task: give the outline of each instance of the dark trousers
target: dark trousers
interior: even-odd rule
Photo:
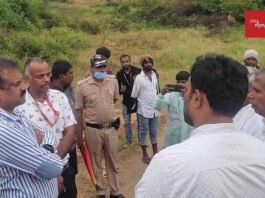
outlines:
[[[65,168],[63,171],[61,176],[62,176],[64,180],[63,183],[65,188],[65,192],[61,192],[58,198],[77,198],[77,189],[75,181],[75,176],[77,173],[77,162],[76,149],[75,149],[70,152],[69,151],[70,156],[69,161],[69,167]]]

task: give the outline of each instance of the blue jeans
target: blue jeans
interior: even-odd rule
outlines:
[[[127,142],[132,142],[132,135],[131,120],[131,113],[128,113],[127,110],[127,105],[126,107],[123,103],[122,105],[122,113],[124,120],[125,133]],[[139,130],[138,117],[137,116],[137,120],[138,132]],[[139,140],[139,136],[138,134],[138,138]]]
[[[146,118],[139,114],[138,114],[137,118],[138,118],[139,127],[139,131],[140,141],[141,145],[146,145],[146,135],[148,131],[150,136],[151,144],[156,144],[157,142],[157,133],[158,121],[158,117],[150,118]]]

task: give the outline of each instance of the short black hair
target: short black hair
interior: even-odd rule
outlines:
[[[122,54],[120,57],[120,62],[122,58],[128,57],[130,61],[131,58],[130,55],[126,54]]]
[[[3,76],[4,70],[11,70],[13,69],[18,70],[18,64],[14,61],[1,57],[0,58],[0,89],[4,89],[5,87],[6,82]]]
[[[58,60],[54,62],[52,68],[51,73],[52,71],[52,78],[54,79],[58,79],[61,73],[62,74],[66,74],[72,67],[71,63],[67,62],[69,61],[63,60]]]
[[[245,98],[248,92],[248,80],[247,76],[248,72],[246,68],[237,61],[229,57],[222,55],[212,54],[208,54],[203,56],[198,57],[193,65],[190,73],[191,77],[191,85],[192,91],[198,90],[203,91],[206,95],[210,106],[215,113],[224,115],[229,116],[234,116],[242,106],[245,100]]]
[[[185,71],[181,71],[177,73],[176,76],[176,80],[181,81],[182,80],[186,80],[187,81],[190,75],[189,72]]]
[[[104,47],[101,47],[96,50],[96,54],[100,54],[107,58],[108,60],[111,56],[111,52],[108,48]]]

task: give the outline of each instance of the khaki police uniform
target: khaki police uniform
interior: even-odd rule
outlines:
[[[84,117],[84,122],[94,125],[97,124],[107,125],[112,123],[118,118],[115,114],[114,104],[114,100],[117,100],[119,96],[118,83],[115,77],[108,76],[104,79],[102,83],[97,83],[92,76],[78,82],[76,92],[76,109],[83,109]],[[117,163],[118,141],[118,131],[113,127],[105,127],[101,129],[93,127],[87,126],[85,132],[85,138],[86,144],[89,150],[90,151],[93,169],[99,188],[98,194],[105,194],[103,186],[103,179],[101,162],[102,160],[102,150],[104,154],[107,172],[110,185],[110,191],[112,195],[117,195],[121,193],[117,178]]]

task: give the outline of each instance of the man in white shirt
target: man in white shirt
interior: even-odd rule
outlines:
[[[245,102],[245,106],[242,107],[233,118],[233,121],[240,131],[243,131],[253,136],[257,136],[258,132],[264,129],[264,126],[263,117],[257,113],[256,113],[251,104],[249,104],[249,97],[246,97]],[[254,81],[256,73],[258,73],[259,69],[258,64],[257,66],[258,60],[258,52],[254,50],[250,49],[252,50],[247,50],[244,54],[244,61],[245,65],[248,70],[249,90],[250,91],[252,87],[252,82]]]
[[[202,197],[220,198],[225,197],[264,197],[265,189],[265,144],[256,138],[239,131],[232,122],[232,118],[241,107],[248,92],[248,85],[247,72],[246,68],[236,61],[230,58],[220,55],[208,55],[197,58],[192,67],[189,80],[185,87],[184,100],[184,113],[185,121],[194,126],[191,137],[182,143],[174,145],[163,150],[154,157],[140,181],[136,186],[135,193],[137,198],[146,197],[160,198],[167,197],[191,197],[193,198]]]
[[[258,66],[258,62],[259,56],[257,51],[253,49],[249,49],[244,52],[244,63],[246,67],[248,70],[248,75],[249,81],[252,81],[254,78],[255,74],[259,71],[260,67]]]
[[[153,70],[153,59],[151,55],[147,54],[141,58],[140,62],[143,69],[140,74],[137,75],[134,82],[133,89],[131,95],[132,98],[137,98],[137,116],[139,127],[139,134],[140,142],[143,154],[143,158],[142,159],[144,163],[149,164],[151,159],[148,155],[146,147],[147,147],[146,142],[146,135],[149,130],[153,153],[154,156],[158,152],[157,145],[157,132],[158,120],[159,112],[155,108],[155,98],[159,91],[159,86],[158,82],[157,75]]]
[[[261,69],[255,76],[255,78],[253,82],[252,81],[252,86],[248,95],[249,101],[256,113],[263,117],[262,122],[263,120],[263,127],[254,134],[253,135],[258,138],[264,141],[265,141],[265,102],[264,104],[265,98],[265,69]],[[255,125],[256,125],[256,123],[252,124]]]
[[[234,124],[238,127],[239,130],[244,132],[248,134],[253,136],[257,136],[257,134],[260,130],[264,128],[264,126],[263,117],[260,115],[256,113],[251,104],[248,104],[246,105],[240,109],[233,119]]]
[[[64,165],[64,169],[62,175],[64,178],[65,192],[62,192],[66,195],[62,197],[75,197],[74,193],[69,192],[70,186],[72,182],[67,180],[67,178],[63,175],[69,175],[65,172],[70,171],[68,162],[69,156],[68,152],[70,151],[74,142],[75,133],[74,126],[76,123],[74,116],[67,98],[64,94],[57,90],[49,89],[49,85],[50,81],[51,73],[49,65],[43,59],[39,58],[32,58],[27,61],[24,68],[25,72],[26,78],[29,82],[29,87],[26,93],[25,98],[26,102],[24,104],[17,107],[16,110],[21,113],[29,119],[33,125],[33,126],[42,131],[50,130],[59,143],[57,149],[57,153],[63,160]],[[68,195],[73,194],[73,196]]]

